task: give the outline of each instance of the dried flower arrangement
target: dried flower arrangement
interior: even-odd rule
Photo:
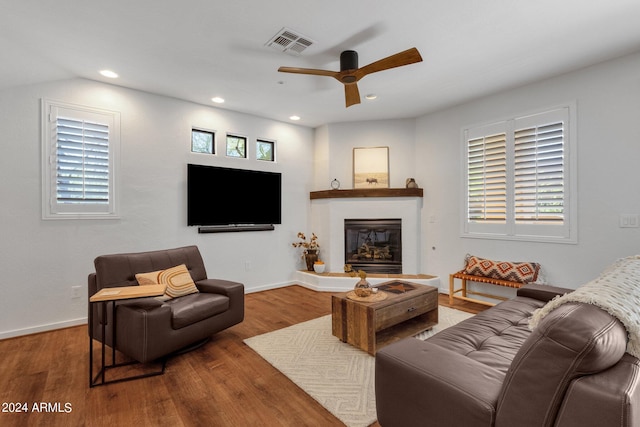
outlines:
[[[318,238],[315,233],[311,233],[311,237],[308,241],[305,234],[301,232],[297,232],[297,236],[299,240],[298,242],[293,242],[292,245],[294,247],[300,247],[305,249],[305,253],[308,250],[315,250],[319,249],[319,245],[317,241]]]

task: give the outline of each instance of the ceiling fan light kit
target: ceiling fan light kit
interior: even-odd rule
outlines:
[[[356,51],[350,50],[343,51],[340,56],[340,72],[326,70],[289,67],[280,67],[277,71],[282,72],[333,77],[345,85],[345,99],[346,107],[361,103],[357,82],[364,77],[369,74],[419,62],[423,60],[418,50],[415,47],[374,62],[361,68],[358,68],[358,55]]]

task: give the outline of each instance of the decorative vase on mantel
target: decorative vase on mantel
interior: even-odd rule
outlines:
[[[305,260],[308,272],[309,271],[314,271],[314,264],[318,259],[318,249],[306,249],[304,255]]]

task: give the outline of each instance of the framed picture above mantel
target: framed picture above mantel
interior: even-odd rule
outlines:
[[[353,149],[353,189],[370,189],[389,188],[389,147],[357,147]]]

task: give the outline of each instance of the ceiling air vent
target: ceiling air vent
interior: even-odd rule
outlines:
[[[283,28],[265,44],[269,46],[283,52],[295,55],[299,55],[300,54],[314,43],[311,39],[287,28]]]

